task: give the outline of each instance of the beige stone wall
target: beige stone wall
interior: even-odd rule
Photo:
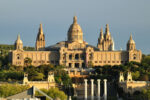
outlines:
[[[128,53],[124,51],[96,51],[98,52],[94,52],[93,55],[94,56],[92,62],[94,65],[95,66],[111,65],[118,65],[123,64],[128,61]]]
[[[17,65],[20,66],[18,65],[24,66],[24,59],[27,57],[31,59],[32,59],[32,65],[36,66],[44,64],[50,64],[50,63],[58,65],[59,63],[59,54],[57,52],[53,51],[24,51],[16,50],[12,52],[12,63],[13,65]]]
[[[86,47],[87,43],[86,42],[81,44],[82,43],[73,42],[72,43],[68,43],[66,47],[61,47],[59,51],[30,51],[16,50],[12,51],[12,64],[15,65],[19,65],[23,66],[24,64],[24,59],[27,57],[32,59],[32,65],[37,66],[44,64],[50,64],[60,65],[64,65],[71,68],[79,68],[87,66],[90,67],[92,66],[88,66],[88,63],[91,62],[93,66],[113,65],[118,65],[123,64],[127,62],[132,61],[140,62],[142,58],[142,54],[140,50],[135,50],[125,51],[119,50],[121,51],[103,51],[97,50],[95,51],[93,47],[89,46],[90,47]]]
[[[45,88],[43,89],[55,88],[56,87],[56,83],[52,83],[44,82],[40,81],[42,82],[38,81],[31,81],[27,84],[31,87],[34,86],[39,89]]]
[[[132,94],[133,93],[136,91],[140,91],[144,88],[148,88],[146,87],[150,86],[150,82],[148,81],[124,81],[126,82],[121,82],[120,81],[119,86],[122,87],[125,92],[128,93],[128,92]]]
[[[142,57],[142,53],[141,50],[132,50],[130,51],[129,52],[129,61],[141,62]]]
[[[82,56],[84,56],[84,51],[82,50],[71,50],[65,49],[65,51],[60,52],[60,64],[63,65],[74,68],[75,67],[75,63],[78,63],[80,68],[81,66],[82,68],[82,63],[84,63],[84,60]]]

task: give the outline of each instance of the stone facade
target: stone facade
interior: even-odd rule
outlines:
[[[28,74],[24,74],[23,85],[29,85],[31,87],[35,86],[36,87],[39,89],[43,89],[44,87],[44,89],[55,88],[56,86],[55,80],[54,77],[54,73],[53,72],[49,72],[47,81],[29,81],[28,78]]]
[[[45,37],[43,32],[42,25],[40,25],[40,26],[36,41],[36,51],[24,51],[23,48],[23,44],[20,38],[20,35],[17,39],[15,43],[16,50],[12,51],[10,54],[11,61],[13,65],[24,66],[24,60],[26,57],[31,58],[32,62],[32,65],[36,66],[44,64],[64,65],[67,67],[72,68],[83,68],[95,66],[112,65],[118,65],[123,64],[127,62],[132,61],[140,62],[142,58],[142,53],[141,51],[136,49],[136,46],[134,40],[132,39],[132,35],[131,35],[129,40],[127,43],[127,50],[114,50],[114,43],[113,39],[109,30],[109,26],[107,23],[106,27],[105,34],[103,34],[103,30],[101,28],[100,37],[98,38],[98,42],[97,47],[90,45],[86,42],[83,39],[83,34],[82,30],[80,26],[77,22],[77,18],[76,15],[73,19],[73,22],[70,27],[67,35],[69,40],[65,41],[59,42],[54,45],[46,47],[45,46]]]
[[[128,72],[127,76],[127,80],[124,80],[124,78],[123,73],[120,73],[119,82],[119,87],[122,87],[124,92],[127,93],[133,94],[135,91],[141,91],[144,87],[145,89],[148,88],[150,85],[150,81],[136,81],[132,80],[132,77],[131,72]]]

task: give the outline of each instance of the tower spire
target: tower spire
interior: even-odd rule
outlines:
[[[132,38],[132,32],[130,35],[130,40],[134,40]]]
[[[77,16],[74,16],[73,19],[73,23],[76,24],[77,22]]]
[[[112,49],[114,52],[115,49],[115,45],[113,37],[112,39]]]
[[[135,50],[136,48],[135,42],[132,37],[132,33],[131,33],[130,37],[127,43],[127,50]]]
[[[20,32],[17,37],[17,40],[20,40]]]
[[[36,50],[43,50],[45,47],[45,36],[43,32],[43,28],[41,23],[39,29],[39,30],[36,40]]]
[[[101,28],[100,31],[100,36],[102,39],[103,35],[103,28]]]
[[[20,38],[20,34],[17,35],[17,40],[15,42],[15,49],[18,49],[23,50],[23,43],[21,39]]]
[[[39,33],[42,34],[43,34],[43,28],[41,22],[40,24]]]
[[[103,50],[103,44],[104,38],[103,33],[103,29],[101,27],[100,31],[100,35],[98,39],[98,42],[97,47],[101,50]]]
[[[106,34],[109,34],[109,24],[106,24]]]

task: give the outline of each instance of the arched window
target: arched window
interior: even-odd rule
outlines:
[[[17,60],[20,60],[21,56],[20,58],[20,54],[17,54]]]
[[[134,54],[133,57],[134,61],[137,57],[136,54]]]
[[[75,59],[78,60],[79,58],[79,54],[75,54]]]
[[[93,56],[92,54],[89,54],[89,59],[92,60]]]
[[[72,60],[72,54],[70,54],[69,57],[70,60]]]

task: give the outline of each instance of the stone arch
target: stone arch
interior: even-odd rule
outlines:
[[[75,54],[75,59],[78,60],[79,58],[79,54]]]

